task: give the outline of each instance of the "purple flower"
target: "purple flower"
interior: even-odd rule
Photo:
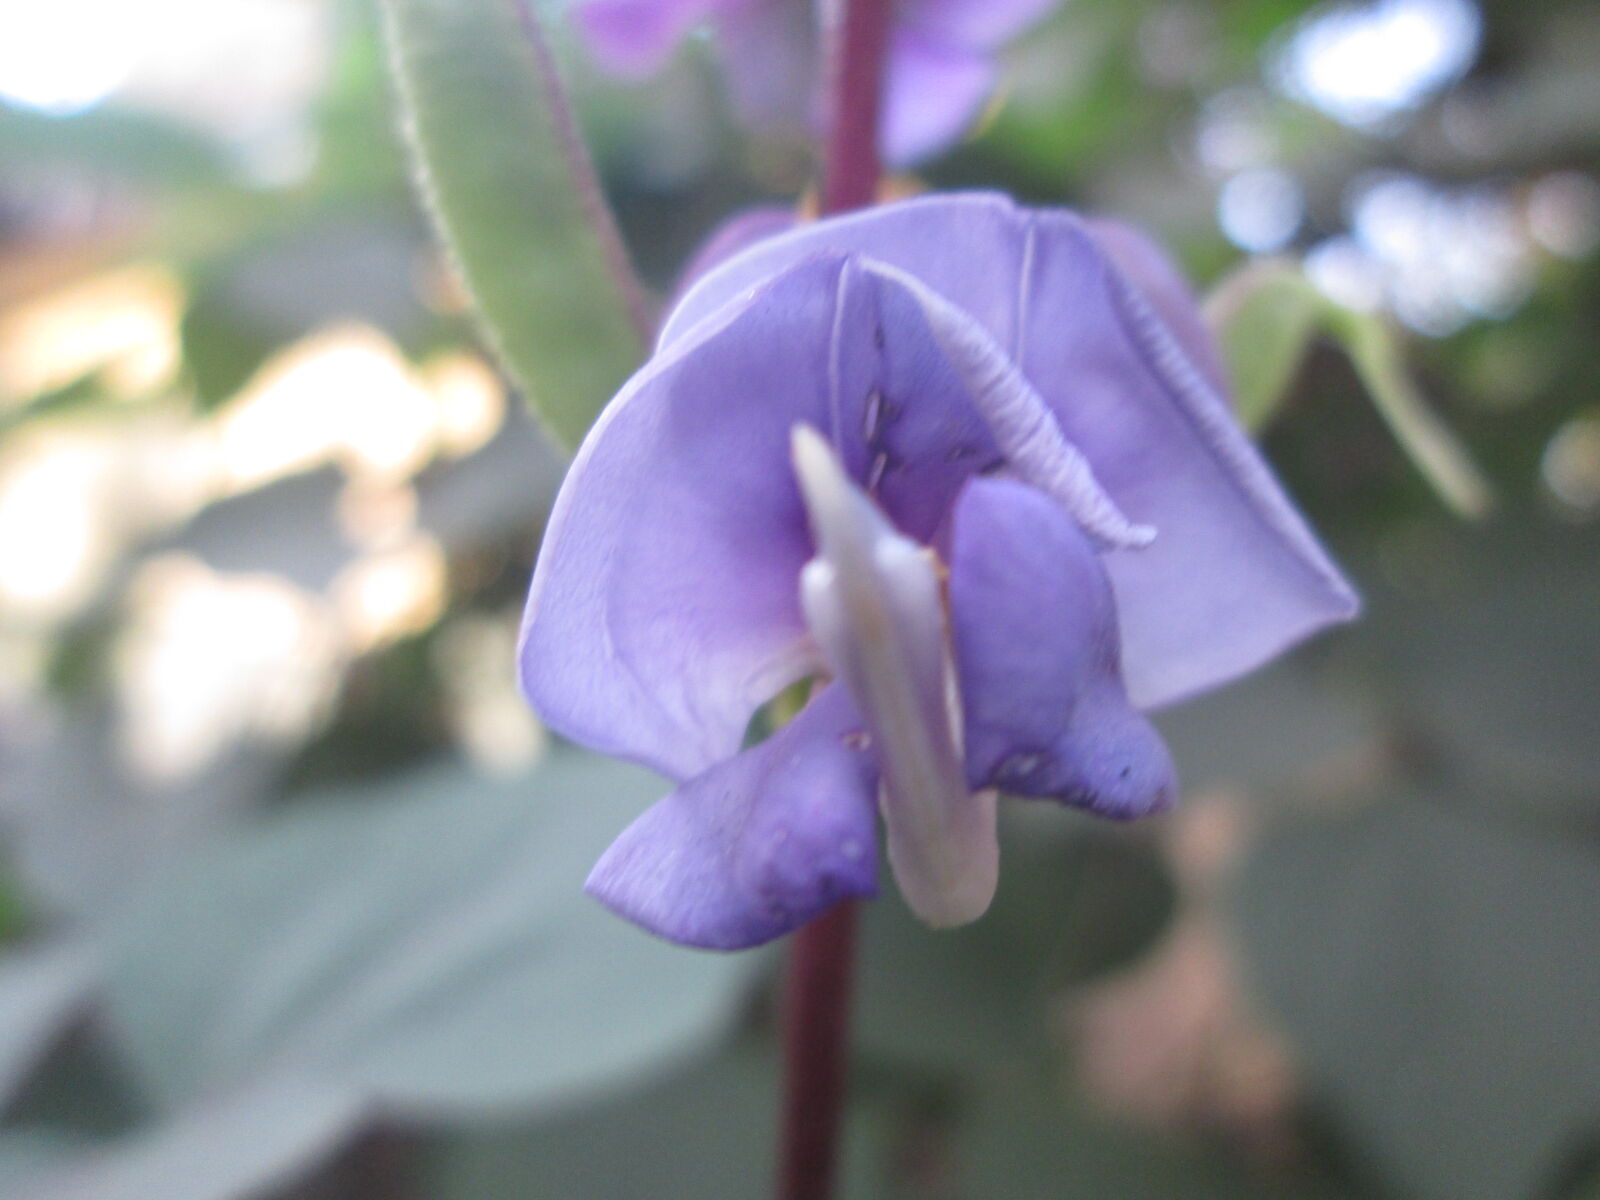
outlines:
[[[525,692],[552,727],[577,741],[657,768],[681,785],[626,829],[593,870],[588,889],[617,912],[667,938],[706,947],[741,948],[784,934],[843,898],[875,893],[880,805],[890,863],[909,905],[934,925],[960,924],[982,913],[996,885],[995,791],[1049,799],[1121,819],[1160,810],[1175,799],[1170,759],[1142,713],[1245,673],[1316,630],[1354,615],[1356,599],[1230,415],[1207,336],[1181,282],[1151,245],[1130,229],[974,194],[925,198],[800,227],[757,242],[708,270],[675,306],[652,358],[605,410],[580,450],[553,510],[529,599],[520,658]],[[740,749],[756,709],[806,678],[818,687],[801,713],[764,743]]]
[[[642,78],[660,67],[677,43],[693,28],[709,23],[716,31],[731,89],[740,108],[754,124],[808,123],[814,113],[817,94],[817,34],[813,0],[581,0],[576,20],[592,53],[605,68],[623,77]],[[997,83],[996,51],[1059,4],[1061,0],[901,0],[890,44],[882,134],[886,158],[900,166],[929,156],[959,138],[971,125]]]

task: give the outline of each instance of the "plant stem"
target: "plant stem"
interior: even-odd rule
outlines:
[[[878,147],[885,55],[894,3],[890,0],[827,0],[824,6],[825,132],[822,197],[823,216],[869,205],[874,201],[881,168]]]
[[[832,1194],[849,1058],[849,1024],[856,937],[857,903],[846,900],[800,929],[792,938],[784,1001],[784,1092],[778,1192],[780,1200],[829,1200]],[[825,132],[821,208],[823,216],[870,205],[875,199],[881,169],[878,144],[885,53],[894,0],[824,0]]]
[[[785,999],[785,1083],[779,1189],[780,1200],[828,1200],[832,1193],[849,1054],[848,1037],[857,904],[847,900],[800,929],[792,939]]]

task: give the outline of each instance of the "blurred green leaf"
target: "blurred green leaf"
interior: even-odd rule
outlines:
[[[275,352],[300,339],[334,325],[356,322],[377,328],[414,353],[433,343],[440,321],[426,308],[419,290],[417,263],[425,244],[423,231],[408,217],[402,220],[386,207],[332,212],[314,221],[300,213],[290,225],[256,226],[242,242],[213,257],[203,258],[193,275],[192,296],[180,327],[184,361],[202,407],[215,407],[234,396]]]
[[[0,863],[0,946],[5,946],[21,935],[28,927],[33,914],[22,883],[16,876],[13,864]]]
[[[897,1068],[909,1065],[957,1074],[974,1069],[1014,1069],[1019,1062],[1035,1061],[1046,1045],[1047,971],[1042,964],[991,942],[981,923],[958,930],[934,931],[916,921],[897,895],[886,895],[865,909],[858,987],[856,1037],[862,1053],[891,1061]],[[1008,864],[1002,875],[1002,890],[1015,877]],[[1054,941],[1042,930],[1040,942]]]
[[[64,939],[13,949],[0,958],[0,1012],[6,1017],[0,1028],[0,1106],[6,1105],[71,1019],[85,1008],[100,971],[96,957],[85,943]]]
[[[1600,1200],[1600,1166],[1595,1166],[1596,1154],[1591,1153],[1587,1158],[1587,1165],[1576,1172],[1576,1181],[1571,1188],[1562,1192],[1563,1200]]]
[[[62,1032],[20,1091],[5,1106],[6,1119],[14,1129],[36,1131],[86,1146],[105,1145],[140,1128],[155,1117],[124,1065],[108,1029],[98,1019],[98,993],[85,1006],[83,1019]]]
[[[1482,517],[1492,505],[1492,491],[1463,445],[1428,406],[1405,366],[1403,349],[1395,329],[1385,316],[1331,306],[1327,318],[1329,331],[1342,346],[1378,410],[1412,460],[1447,504],[1464,517]]]
[[[1372,572],[1371,620],[1360,635],[1381,658],[1391,703],[1436,752],[1445,779],[1465,782],[1489,807],[1537,812],[1569,828],[1576,817],[1593,830],[1600,815],[1600,739],[1597,734],[1595,690],[1600,674],[1600,621],[1596,620],[1596,597],[1600,595],[1600,531],[1506,513],[1501,520],[1468,530],[1398,541],[1391,549],[1388,572]],[[1391,586],[1376,586],[1387,574]]]
[[[201,409],[215,408],[239,392],[273,352],[281,347],[286,339],[238,320],[208,281],[201,281],[179,327],[185,368],[194,385],[196,401]]]
[[[392,64],[414,159],[426,201],[488,328],[490,336],[514,378],[560,441],[576,446],[598,412],[643,356],[644,332],[637,289],[563,94],[562,85],[532,5],[524,0],[491,0],[467,5],[454,0],[383,0]]]
[[[76,1135],[56,1129],[25,1127],[0,1131],[0,1186],[7,1195],[16,1195],[19,1187],[27,1180],[70,1160],[84,1148],[84,1140]]]
[[[233,1091],[213,1095],[153,1128],[89,1148],[66,1158],[59,1149],[36,1162],[40,1169],[21,1178],[7,1194],[17,1200],[244,1200],[291,1182],[312,1165],[328,1156],[359,1126],[366,1104],[354,1092],[311,1076],[287,1075],[263,1078]]]
[[[10,171],[69,168],[101,177],[112,176],[169,189],[202,186],[211,188],[232,186],[222,148],[193,129],[172,120],[123,107],[106,106],[68,117],[54,116],[0,103],[0,159]]]
[[[1125,962],[1157,936],[1172,901],[1169,882],[1141,848],[1124,839],[1102,837],[1081,814],[1064,812],[1053,805],[1009,801],[1002,828],[1002,871],[996,900],[980,922],[955,930],[932,931],[912,916],[897,895],[888,894],[865,909],[858,1001],[858,1038],[865,1052],[939,1071],[1001,1073],[1037,1070],[1048,1051],[1048,1010],[1063,981],[1084,979]]]
[[[1542,1195],[1591,1137],[1600,1111],[1600,957],[1595,954],[1594,914],[1600,911],[1600,854],[1588,847],[1420,803],[1402,803],[1324,824],[1290,828],[1268,838],[1248,860],[1237,899],[1247,965],[1266,1005],[1289,1033],[1313,1088],[1357,1147],[1386,1171],[1401,1193],[1429,1200],[1504,1200]]]
[[[772,1177],[778,1098],[778,1075],[771,1055],[751,1046],[671,1074],[641,1092],[525,1126],[477,1131],[442,1142],[429,1165],[429,1194],[447,1200],[523,1196],[576,1197],[648,1197],[652,1200],[700,1200],[711,1197],[756,1197],[767,1191]]]
[[[1317,334],[1328,335],[1344,350],[1367,393],[1406,453],[1445,503],[1464,517],[1482,517],[1492,505],[1492,490],[1464,446],[1428,406],[1407,369],[1401,338],[1385,314],[1349,309],[1324,297],[1306,277],[1297,262],[1279,259],[1249,261],[1226,277],[1206,298],[1205,315],[1221,345],[1233,385],[1241,421],[1250,430],[1261,430],[1278,414]]]
[[[1220,785],[1271,791],[1292,784],[1363,747],[1371,747],[1383,736],[1379,718],[1363,693],[1335,688],[1335,681],[1312,672],[1303,655],[1281,661],[1216,691],[1154,714],[1154,720],[1173,755],[1185,795]]]
[[[107,400],[98,371],[89,371],[58,387],[30,397],[0,397],[0,436],[8,435],[31,421],[70,414],[99,406]]]
[[[1284,259],[1251,260],[1225,278],[1206,298],[1205,315],[1220,345],[1232,385],[1239,419],[1248,430],[1259,430],[1269,423],[1285,400],[1318,327],[1326,303],[1295,263]]]
[[[467,1131],[440,1140],[430,1156],[424,1179],[428,1195],[439,1200],[482,1200],[526,1196],[591,1200],[720,1200],[762,1196],[770,1192],[774,1176],[781,1086],[774,1038],[748,1039],[629,1095],[532,1123]],[[844,1200],[883,1200],[879,1108],[856,1101],[846,1111],[841,1152],[839,1193]]]
[[[718,1032],[732,1018],[763,955],[709,956],[659,942],[611,915],[580,891],[587,870],[610,839],[665,786],[646,772],[575,753],[558,757],[527,780],[491,781],[448,766],[402,776],[386,787],[300,804],[273,824],[209,856],[171,868],[131,905],[115,933],[110,1005],[143,1078],[170,1102],[241,1082],[282,1063],[316,1063],[319,1073],[399,1111],[427,1115],[569,1103],[680,1057]]]
[[[348,197],[380,196],[387,200],[406,187],[406,165],[400,140],[394,136],[393,104],[376,7],[367,0],[334,0],[339,27],[326,86],[316,102],[315,115],[320,151],[314,171],[314,187],[320,192]]]
[[[1048,1197],[1057,1200],[1251,1200],[1273,1194],[1253,1182],[1246,1172],[1196,1148],[1127,1127],[1068,1105],[1046,1089],[1023,1093],[1012,1088],[988,1090],[964,1123],[962,1152],[970,1196],[979,1197]]]

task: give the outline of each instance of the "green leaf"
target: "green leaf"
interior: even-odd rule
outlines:
[[[122,178],[168,191],[188,187],[223,189],[231,187],[224,148],[178,121],[141,113],[131,107],[108,105],[63,118],[0,103],[0,158],[19,179],[32,170],[62,170]]]
[[[1281,408],[1318,328],[1326,303],[1294,262],[1282,259],[1250,261],[1226,277],[1207,297],[1204,308],[1206,319],[1217,337],[1232,385],[1239,419],[1251,431],[1264,428]]]
[[[0,1130],[0,1188],[4,1188],[7,1195],[15,1196],[21,1184],[69,1161],[84,1148],[85,1139],[70,1132],[47,1127],[22,1127]]]
[[[1002,826],[1002,870],[996,900],[982,920],[960,929],[934,931],[914,918],[897,895],[887,893],[864,910],[858,1005],[858,1039],[863,1051],[899,1063],[949,1074],[973,1071],[1014,1073],[1036,1070],[1048,1048],[1048,1017],[1059,987],[1070,978],[1077,982],[1127,962],[1155,939],[1170,912],[1171,886],[1145,847],[1095,828],[1091,818],[1048,805],[1008,800]]]
[[[1600,665],[1600,622],[1595,621],[1595,597],[1600,595],[1600,561],[1594,529],[1508,513],[1494,523],[1408,544],[1389,572],[1368,571],[1372,619],[1360,634],[1384,669],[1372,677],[1385,688],[1384,704],[1424,740],[1448,778],[1467,780],[1488,806],[1566,825],[1592,825],[1600,804],[1600,740],[1596,735],[1595,684]]]
[[[425,231],[381,208],[298,215],[291,225],[255,229],[239,243],[202,260],[191,273],[191,297],[181,325],[183,359],[201,408],[212,409],[233,398],[276,352],[307,336],[338,324],[361,322],[381,330],[416,357],[437,339],[441,322],[420,300],[415,280],[416,259],[427,243]]]
[[[1268,1008],[1290,1034],[1311,1085],[1353,1145],[1387,1172],[1401,1194],[1425,1200],[1496,1200],[1543,1195],[1573,1164],[1600,1113],[1600,957],[1594,953],[1594,913],[1600,910],[1600,853],[1565,840],[1419,803],[1396,804],[1329,823],[1291,828],[1265,840],[1246,865],[1237,902],[1247,966]]]
[[[84,943],[63,939],[15,949],[0,957],[0,1012],[5,1012],[5,1022],[0,1028],[0,1104],[7,1104],[71,1019],[87,1007],[98,969],[93,952]]]
[[[1329,332],[1339,341],[1378,410],[1410,457],[1439,495],[1453,510],[1466,517],[1482,517],[1492,505],[1492,490],[1464,447],[1429,407],[1406,369],[1402,348],[1396,331],[1384,315],[1332,307],[1328,315]]]
[[[383,0],[391,59],[414,162],[427,203],[509,371],[557,438],[570,447],[580,440],[600,409],[641,359],[646,334],[638,292],[563,94],[562,85],[532,6],[524,0]]]
[[[1352,754],[1373,753],[1385,731],[1372,704],[1360,692],[1337,687],[1335,679],[1314,673],[1303,656],[1282,660],[1222,689],[1154,714],[1154,721],[1172,753],[1186,795],[1220,786],[1270,792],[1290,786]]]
[[[170,1102],[236,1085],[282,1063],[315,1063],[319,1075],[401,1112],[427,1116],[565,1104],[649,1071],[707,1042],[731,1021],[765,955],[707,955],[657,941],[607,912],[580,891],[585,874],[608,841],[667,786],[641,770],[574,753],[559,756],[528,779],[492,782],[453,766],[414,772],[379,788],[301,803],[270,826],[200,859],[172,867],[134,900],[114,935],[109,1001],[141,1076]]]
[[[1429,407],[1406,369],[1402,343],[1385,315],[1346,308],[1322,296],[1294,260],[1272,259],[1248,262],[1230,274],[1207,296],[1204,315],[1220,343],[1231,380],[1241,423],[1251,431],[1263,429],[1279,413],[1315,337],[1329,335],[1343,349],[1377,409],[1405,451],[1445,503],[1461,515],[1474,518],[1484,516],[1492,505],[1492,490],[1464,447]]]
[[[5,436],[33,421],[74,414],[106,404],[106,395],[98,371],[89,371],[58,387],[30,397],[0,397],[0,436]]]
[[[232,1200],[272,1193],[330,1155],[365,1119],[365,1104],[355,1093],[311,1076],[289,1075],[264,1078],[226,1093],[213,1095],[151,1128],[70,1154],[59,1151],[36,1159],[37,1172],[24,1176],[8,1194],[18,1200]]]
[[[961,1150],[972,1197],[1050,1197],[1057,1200],[1258,1200],[1271,1194],[1251,1180],[1247,1173],[1197,1149],[1145,1133],[1068,1105],[1047,1091],[1021,1092],[1011,1087],[987,1089],[964,1124]]]
[[[438,1141],[425,1165],[424,1193],[439,1200],[482,1200],[501,1197],[644,1198],[651,1200],[737,1200],[769,1194],[774,1179],[781,1087],[776,1038],[745,1039],[628,1095],[537,1121],[494,1128],[478,1127]],[[879,1200],[889,1193],[882,1180],[878,1108],[852,1097],[844,1116],[837,1191],[842,1200]]]
[[[633,1094],[526,1126],[470,1132],[441,1144],[428,1165],[428,1194],[447,1200],[523,1196],[572,1197],[649,1197],[653,1200],[700,1200],[707,1197],[754,1197],[767,1191],[773,1172],[780,1081],[771,1054],[752,1045],[674,1073]]]

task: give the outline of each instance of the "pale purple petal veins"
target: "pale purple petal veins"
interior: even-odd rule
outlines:
[[[902,0],[903,19],[907,25],[952,43],[983,49],[995,49],[1040,22],[1048,13],[1061,6],[1062,0]]]
[[[876,894],[876,769],[861,719],[842,686],[834,684],[820,692],[795,719],[763,743],[715,765],[646,811],[618,837],[593,869],[585,889],[618,914],[660,936],[688,945],[729,951],[759,944],[789,932],[842,900]]]
[[[581,0],[573,19],[592,55],[605,70],[622,78],[643,79],[661,68],[683,36],[718,7],[717,0]]]
[[[813,634],[865,719],[882,776],[882,801],[890,861],[901,891],[913,911],[937,928],[963,924],[978,918],[991,902],[997,881],[998,857],[993,796],[968,793],[960,743],[960,712],[936,565],[929,551],[897,533],[871,500],[848,478],[833,451],[815,430],[799,425],[794,434],[795,467],[818,551],[800,578],[803,603]]]
[[[974,788],[996,787],[1016,795],[1050,798],[1112,818],[1132,818],[1163,810],[1177,798],[1171,759],[1157,733],[1129,701],[1121,679],[1116,608],[1104,569],[1091,543],[1052,499],[1023,484],[1005,479],[975,479],[957,501],[950,536],[950,602],[964,713],[968,783]]]
[[[881,132],[884,158],[894,166],[906,166],[933,155],[958,140],[975,121],[995,85],[998,71],[989,53],[934,37],[914,28],[901,27],[891,35]]]

